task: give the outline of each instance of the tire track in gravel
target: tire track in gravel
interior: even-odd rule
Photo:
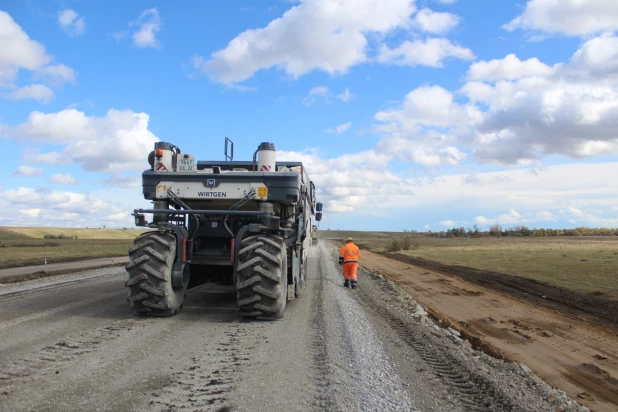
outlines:
[[[327,349],[324,354],[328,367],[324,383],[328,386],[323,395],[326,402],[330,401],[336,407],[330,407],[326,404],[328,410],[397,411],[401,410],[412,411],[418,410],[404,383],[396,372],[393,361],[385,350],[381,337],[366,313],[353,296],[356,291],[343,288],[338,268],[324,243],[320,243],[321,303],[317,308],[323,311],[325,331],[324,345]],[[334,402],[329,399],[329,395],[334,398]]]
[[[116,297],[120,294],[117,290],[112,292],[102,293],[95,298],[89,297],[74,301],[73,302],[57,306],[50,309],[35,312],[25,316],[21,316],[11,320],[0,321],[0,331],[7,328],[16,326],[24,323],[38,320],[45,317],[52,317],[63,312],[68,312],[71,310],[80,306],[85,306],[86,303],[93,307],[100,307],[100,302],[106,300],[111,297]]]
[[[97,351],[101,344],[115,339],[139,326],[136,322],[129,320],[119,320],[90,332],[82,333],[74,338],[68,338],[42,348],[36,354],[19,359],[10,364],[0,365],[0,390],[3,395],[8,395],[17,385],[24,384],[27,379],[32,376],[40,377],[54,374],[58,374],[58,367],[81,356]]]
[[[117,303],[111,295],[111,301],[86,312],[81,311],[82,305],[65,307],[65,311],[50,316],[63,330],[68,328],[68,333],[59,335],[48,329],[37,343],[28,345],[27,350],[9,346],[0,362],[0,411],[18,411],[25,410],[50,411],[63,410],[70,411],[93,410],[109,411],[170,409],[163,405],[149,403],[157,399],[152,393],[168,387],[172,402],[178,399],[183,401],[180,382],[185,385],[193,373],[200,382],[196,395],[206,394],[211,398],[220,398],[225,382],[208,373],[197,375],[204,368],[214,364],[211,359],[222,359],[218,375],[222,376],[228,364],[234,369],[246,364],[246,353],[237,348],[250,348],[256,339],[255,334],[238,344],[237,318],[233,309],[233,291],[223,288],[211,288],[199,287],[188,292],[186,309],[181,315],[167,319],[129,317],[124,300],[124,291],[120,283]],[[20,310],[26,317],[32,314],[31,307],[53,308],[54,296],[66,296],[68,291],[58,289],[41,304],[36,298],[28,297],[33,303],[24,305]],[[100,285],[90,285],[74,297],[79,300],[90,294],[96,302]],[[5,330],[29,331],[24,325],[35,328],[47,318],[40,321],[25,323]],[[74,322],[93,329],[83,330],[67,327]],[[208,406],[208,402],[200,398],[200,402]],[[203,410],[218,410],[206,406]]]
[[[427,336],[411,331],[409,326],[403,321],[387,315],[387,319],[405,342],[419,354],[437,377],[441,379],[468,411],[485,411],[489,410],[502,411],[510,411],[514,410],[512,403],[498,395],[496,390],[488,383],[457,365],[449,356],[427,345]]]
[[[239,383],[236,378],[236,374],[242,369],[252,365],[251,356],[258,343],[265,338],[256,332],[256,328],[249,327],[245,324],[236,322],[228,326],[221,340],[215,344],[215,348],[199,356],[193,357],[191,361],[192,365],[173,375],[170,381],[153,392],[150,404],[162,411],[190,410],[207,412],[212,411],[222,412],[235,410],[234,400],[229,397],[230,393],[236,389]]]
[[[429,319],[425,322],[415,321],[405,300],[406,294],[390,281],[361,269],[363,280],[368,284],[366,288],[359,286],[357,298],[364,303],[365,308],[383,320],[389,329],[395,332],[403,344],[412,349],[428,371],[448,390],[448,394],[467,411],[575,411],[586,410],[564,394],[554,389],[522,367],[493,358],[483,353],[473,350],[470,345],[442,329]]]
[[[373,307],[376,314],[384,318],[410,348],[414,350],[425,363],[431,372],[448,388],[450,393],[461,403],[464,410],[469,411],[510,411],[521,410],[509,399],[503,396],[493,383],[486,380],[474,371],[468,369],[449,353],[449,348],[441,347],[440,342],[430,333],[426,331],[415,321],[410,318],[407,319],[390,311],[375,301],[373,297],[361,292],[363,300],[367,302],[369,307]]]
[[[242,326],[259,338],[251,338],[242,346],[251,345],[256,347],[251,352],[251,364],[242,368],[235,376],[235,390],[228,395],[234,400],[234,412],[268,411],[273,412],[301,412],[331,410],[341,410],[328,403],[330,409],[320,408],[319,399],[328,388],[323,379],[323,368],[327,363],[318,366],[316,361],[320,360],[320,353],[326,353],[318,350],[315,344],[320,334],[316,327],[318,302],[322,301],[315,296],[319,293],[318,284],[317,265],[319,258],[316,248],[310,248],[307,265],[308,276],[306,286],[301,297],[288,302],[284,318],[276,321],[241,321]],[[329,378],[335,386],[337,382]],[[332,350],[327,348],[329,355]]]
[[[317,262],[317,280],[315,287],[312,306],[315,310],[315,314],[312,322],[313,328],[312,357],[313,363],[312,367],[314,374],[314,383],[318,391],[316,398],[313,405],[317,410],[336,410],[337,404],[336,397],[332,390],[332,377],[331,362],[329,358],[327,339],[328,339],[323,298],[323,292],[325,285],[321,262]]]

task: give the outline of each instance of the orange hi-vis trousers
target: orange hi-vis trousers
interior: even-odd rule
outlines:
[[[357,276],[358,262],[344,262],[343,265],[344,278],[347,280],[357,281]]]

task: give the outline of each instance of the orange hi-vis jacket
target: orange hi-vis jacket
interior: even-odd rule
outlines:
[[[343,263],[352,262],[358,262],[360,255],[360,250],[353,242],[349,242],[341,248],[340,253],[340,257],[343,257]]]

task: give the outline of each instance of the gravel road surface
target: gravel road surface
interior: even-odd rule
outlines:
[[[140,318],[131,316],[127,310],[124,269],[116,267],[92,270],[0,287],[0,411],[304,411],[311,410],[348,411],[460,411],[481,410],[504,411],[585,411],[562,392],[553,390],[523,367],[497,360],[475,350],[429,318],[410,296],[382,277],[361,270],[358,290],[345,290],[332,245],[322,241],[310,251],[308,285],[302,297],[289,303],[283,320],[273,322],[240,321],[235,305],[235,292],[232,288],[205,284],[188,291],[182,314],[171,318]]]

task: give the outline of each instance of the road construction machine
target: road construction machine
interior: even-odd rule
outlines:
[[[153,209],[135,209],[133,214],[136,226],[152,228],[136,238],[129,252],[130,261],[126,267],[129,305],[133,312],[144,315],[165,316],[175,315],[181,310],[187,289],[205,283],[235,285],[238,310],[243,317],[269,319],[282,318],[288,300],[300,297],[306,283],[308,250],[312,242],[313,223],[322,219],[322,204],[316,201],[316,188],[302,162],[277,161],[274,143],[265,142],[260,144],[249,162],[233,160],[234,144],[229,138],[225,138],[225,161],[195,161],[194,155],[182,153],[178,147],[168,142],[156,142],[148,160],[151,168],[142,173],[143,196],[153,202]]]

